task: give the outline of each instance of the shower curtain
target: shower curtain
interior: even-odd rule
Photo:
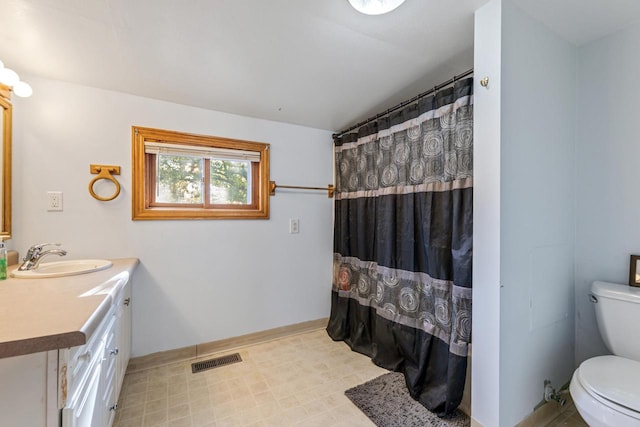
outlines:
[[[408,389],[412,397],[440,416],[450,414],[460,403],[464,389],[468,346],[471,334],[471,309],[473,130],[473,84],[471,78],[454,82],[454,85],[401,110],[335,139],[336,184],[332,302],[328,333],[335,340],[343,340],[354,350],[369,356],[379,366],[404,373]]]

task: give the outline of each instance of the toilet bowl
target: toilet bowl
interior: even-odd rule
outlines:
[[[570,385],[570,392],[578,411],[584,420],[592,427],[640,427],[640,341],[636,337],[636,329],[640,319],[640,288],[633,288],[628,286],[603,282],[594,282],[591,289],[591,299],[595,306],[596,316],[600,333],[607,347],[614,355],[594,357],[583,362],[574,373]]]
[[[584,420],[592,427],[606,426],[625,427],[640,427],[640,366],[640,362],[615,356],[601,356],[586,360],[574,373],[570,386],[570,391],[576,407]]]

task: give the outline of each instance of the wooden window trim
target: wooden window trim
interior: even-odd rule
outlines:
[[[269,219],[269,163],[270,144],[211,136],[198,135],[172,131],[132,126],[132,166],[133,172],[132,181],[133,185],[132,196],[132,220],[209,219]],[[203,191],[203,203],[191,205],[162,203],[153,203],[153,195],[156,173],[156,167],[155,162],[151,160],[152,155],[145,154],[144,141],[164,142],[183,145],[200,146],[260,152],[260,162],[251,162],[252,194],[252,205],[223,204],[211,204]],[[206,178],[209,174],[209,169],[205,168],[205,182],[209,182]]]

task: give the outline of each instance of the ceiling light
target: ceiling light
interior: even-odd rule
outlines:
[[[405,0],[349,0],[349,3],[358,11],[364,14],[371,15],[379,15],[384,14],[390,12],[400,6]]]

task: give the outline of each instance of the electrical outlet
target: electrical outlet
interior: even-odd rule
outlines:
[[[47,207],[47,211],[63,211],[63,193],[59,191],[48,191],[47,194],[47,200],[48,202]]]
[[[291,234],[295,234],[299,233],[299,219],[290,219],[289,228],[289,233]]]

